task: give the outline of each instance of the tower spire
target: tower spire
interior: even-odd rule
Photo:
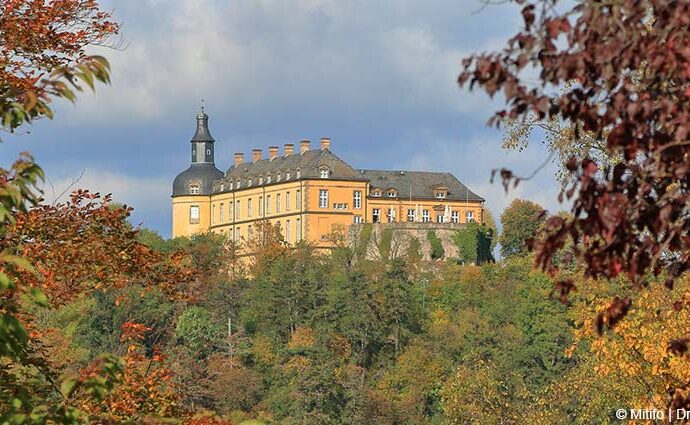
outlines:
[[[197,114],[196,119],[197,123],[195,133],[191,140],[192,148],[192,163],[214,163],[213,146],[215,141],[210,132],[208,125],[209,116],[205,113],[203,103],[202,103],[200,112]]]

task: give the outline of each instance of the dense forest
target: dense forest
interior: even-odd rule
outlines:
[[[167,240],[146,229],[133,229],[126,219],[130,210],[96,194],[78,192],[67,203],[36,208],[18,216],[15,224],[4,233],[3,244],[25,246],[24,255],[35,265],[38,275],[26,273],[25,280],[44,289],[51,307],[35,305],[25,317],[36,340],[36,347],[58,377],[83,377],[107,353],[124,358],[125,366],[117,385],[103,395],[102,402],[89,401],[89,391],[79,390],[66,394],[97,422],[129,421],[135,423],[169,417],[210,417],[236,424],[360,424],[523,423],[528,416],[531,423],[601,423],[620,405],[635,405],[662,397],[664,375],[688,373],[658,352],[659,346],[637,338],[648,330],[645,320],[669,294],[649,290],[644,306],[610,338],[597,338],[592,321],[603,298],[621,288],[613,284],[601,285],[595,297],[574,297],[565,306],[553,292],[553,281],[532,267],[533,257],[521,243],[503,261],[475,266],[456,259],[422,261],[412,250],[397,258],[365,259],[348,246],[320,252],[304,242],[294,248],[285,246],[277,229],[266,222],[251,243],[257,254],[239,259],[235,245],[214,233]],[[503,212],[504,240],[524,238],[524,227],[544,225],[540,206],[520,199]],[[51,382],[27,372],[16,384],[49,397]],[[689,323],[669,322],[671,334]],[[571,264],[572,275],[582,274]]]

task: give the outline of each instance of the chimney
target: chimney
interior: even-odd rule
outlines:
[[[244,159],[244,154],[242,153],[235,153],[234,156],[234,162],[235,166],[238,166],[243,163]]]
[[[321,139],[320,146],[321,150],[328,150],[330,149],[330,145],[331,139],[327,137],[322,137]]]
[[[261,160],[262,152],[262,150],[260,149],[253,149],[252,152],[252,161],[255,162]]]
[[[278,146],[270,146],[269,149],[269,158],[271,161],[278,156],[279,148]]]
[[[293,154],[294,152],[294,144],[290,143],[286,144],[285,143],[284,150],[285,156],[288,156]]]
[[[310,146],[310,141],[308,140],[304,140],[300,141],[300,154],[303,154],[309,150]]]

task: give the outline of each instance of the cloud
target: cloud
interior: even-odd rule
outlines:
[[[44,197],[47,203],[65,202],[73,190],[80,189],[88,189],[91,193],[98,192],[102,195],[111,194],[114,202],[122,203],[134,208],[133,214],[130,220],[134,225],[142,224],[146,227],[161,229],[165,233],[170,226],[170,196],[171,184],[170,180],[164,177],[155,177],[151,178],[127,176],[117,172],[92,169],[86,169],[72,175],[66,174],[61,174],[47,180],[43,186]]]

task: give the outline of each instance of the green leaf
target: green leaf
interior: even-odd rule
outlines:
[[[78,377],[76,374],[68,377],[63,380],[60,386],[60,392],[62,396],[66,399],[70,397],[76,387],[78,381]]]

